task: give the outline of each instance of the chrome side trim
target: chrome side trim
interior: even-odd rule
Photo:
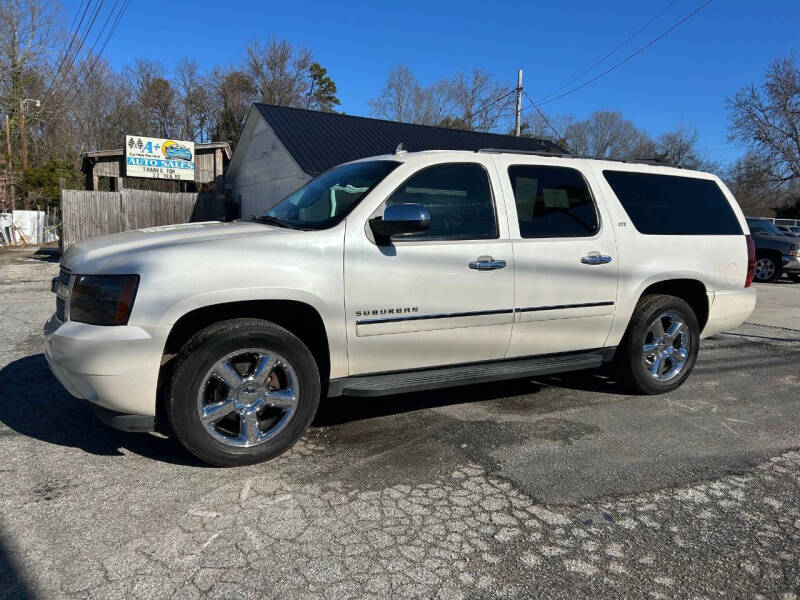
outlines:
[[[356,325],[364,325],[386,323],[463,317],[470,317],[487,315],[506,314],[517,312],[528,312],[583,308],[614,305],[613,301],[598,302],[530,307],[512,309],[501,309],[481,311],[474,311],[454,313],[440,313],[420,315],[415,315],[381,318],[356,320]]]
[[[583,303],[573,304],[555,305],[547,306],[533,307],[515,308],[516,312],[533,312],[553,310],[571,309],[580,308],[585,308],[603,306],[609,306],[614,305],[614,301],[604,301],[602,302]]]
[[[441,313],[422,315],[415,315],[396,317],[357,320],[355,325],[364,325],[395,322],[423,320],[479,316],[501,314],[510,314],[515,311],[511,308],[507,309],[503,309],[480,311],[476,311],[453,313]]]

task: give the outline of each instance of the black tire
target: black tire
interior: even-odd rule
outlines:
[[[305,432],[316,414],[320,397],[320,376],[314,357],[302,341],[286,329],[268,321],[257,319],[234,319],[215,324],[199,332],[186,343],[179,354],[166,399],[166,411],[174,433],[187,450],[204,462],[223,467],[254,464],[274,458],[289,449]],[[248,348],[266,348],[284,357],[291,365],[299,380],[297,405],[292,416],[281,430],[272,438],[249,447],[233,447],[214,438],[203,425],[198,410],[198,397],[205,376],[218,360],[234,352]]]
[[[755,274],[754,280],[760,283],[770,283],[774,282],[781,277],[782,271],[782,266],[781,261],[771,254],[766,254],[757,256]]]
[[[660,394],[674,390],[682,384],[694,368],[698,354],[700,333],[697,318],[692,308],[682,299],[667,295],[650,295],[642,297],[637,305],[622,341],[619,346],[614,361],[614,373],[618,381],[636,392],[644,394]],[[682,368],[672,379],[661,381],[651,376],[646,367],[642,350],[651,325],[659,316],[672,313],[681,317],[689,333],[689,350],[688,357]]]

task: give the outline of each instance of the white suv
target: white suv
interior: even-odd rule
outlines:
[[[265,215],[233,223],[198,223],[139,230],[77,244],[66,252],[56,281],[57,312],[46,325],[46,355],[53,373],[73,395],[92,401],[104,422],[125,430],[147,430],[167,421],[180,441],[199,458],[218,465],[241,465],[269,459],[288,449],[311,423],[322,395],[382,395],[596,367],[612,360],[617,378],[639,392],[651,394],[673,390],[687,378],[697,358],[700,339],[743,323],[755,306],[754,255],[746,223],[734,198],[717,176],[651,165],[488,150],[404,152],[352,162],[330,170],[286,198]]]

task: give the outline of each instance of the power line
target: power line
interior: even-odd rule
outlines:
[[[123,0],[123,4],[113,21],[111,26],[99,51],[95,51],[98,45],[115,13],[120,0],[115,0],[114,4],[109,11],[103,24],[92,46],[87,52],[85,58],[77,69],[76,77],[70,82],[69,86],[64,93],[64,98],[68,97],[73,90],[79,92],[83,84],[78,82],[82,74],[85,82],[108,43],[115,30],[121,16],[127,6],[127,0]],[[90,59],[92,62],[91,66],[87,69]],[[77,89],[74,88],[78,85]]]
[[[72,56],[69,66],[63,73],[66,74],[74,67],[75,61],[84,45],[94,25],[94,23],[103,5],[104,0],[99,0],[90,20],[81,38],[80,42]],[[53,82],[58,84],[53,87],[50,94],[43,103],[43,105],[58,92],[61,86],[59,82]],[[91,0],[87,6],[87,10],[91,2]],[[61,80],[63,83],[63,76]]]
[[[492,100],[487,101],[476,109],[465,116],[472,117],[479,115],[482,111],[487,110],[506,98],[512,94],[514,94],[518,91],[516,87],[506,93]]]
[[[618,45],[599,60],[577,75],[560,87],[541,99],[540,102],[544,101],[566,88],[604,62],[650,25],[663,15],[667,11],[679,1],[673,0],[669,4],[638,29],[627,37]]]
[[[544,101],[540,102],[539,107],[560,99],[577,91],[587,86],[620,67],[651,46],[688,20],[712,2],[714,0],[706,0],[706,1],[655,38],[625,58],[591,79],[563,93]]]
[[[524,89],[523,88],[523,93],[533,107],[543,119],[550,129],[552,130],[556,137],[555,141],[562,139],[560,134],[555,128],[542,110],[541,110]]]
[[[87,55],[87,59],[82,65],[84,80],[80,82],[72,95],[71,95],[67,104],[71,103],[82,89],[94,71],[94,69],[118,26],[120,21],[128,6],[130,0],[124,0],[103,43],[98,52],[94,54],[94,58],[91,65],[88,69],[85,68],[89,58],[93,52],[94,46]],[[98,34],[98,41],[104,30],[119,1],[120,0],[116,0],[114,5],[101,30],[100,34]],[[65,96],[71,92],[78,80],[76,78],[65,93]]]
[[[83,3],[83,0],[81,2],[76,13],[71,26],[70,25],[69,45],[64,44],[66,48],[55,74],[45,95],[49,94],[54,87],[70,53],[75,40],[78,36],[81,27],[86,14],[93,0],[89,0],[83,10],[80,21],[76,29],[73,29],[77,16],[81,13],[80,9]]]

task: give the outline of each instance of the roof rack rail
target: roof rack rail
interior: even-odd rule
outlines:
[[[659,166],[673,166],[663,160],[656,158],[631,158],[629,159],[620,159],[620,162],[633,163],[647,164]]]
[[[476,151],[478,153],[503,153],[524,154],[544,156],[564,157],[575,158],[573,154],[558,149],[548,150],[550,149],[534,150],[493,148],[483,148]]]
[[[478,153],[506,153],[556,157],[594,160],[616,162],[635,164],[642,164],[683,169],[684,167],[677,166],[659,158],[639,158],[613,159],[602,157],[578,155],[564,151],[556,150],[524,150],[493,148],[483,148],[475,151]]]

